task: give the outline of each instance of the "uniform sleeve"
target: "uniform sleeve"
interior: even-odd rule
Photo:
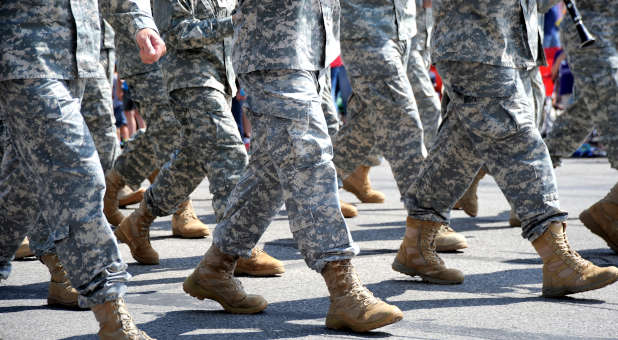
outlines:
[[[100,0],[99,5],[101,14],[114,28],[118,32],[125,32],[134,38],[138,31],[145,28],[149,28],[158,31],[152,16],[149,0]]]
[[[173,0],[174,4],[169,9],[169,14],[171,19],[169,28],[165,33],[168,44],[179,50],[193,49],[202,47],[211,44],[233,34],[234,30],[231,16],[220,18],[208,18],[201,20],[195,18],[193,8],[192,10],[191,2],[182,0]]]

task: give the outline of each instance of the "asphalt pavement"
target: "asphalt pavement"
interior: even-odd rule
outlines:
[[[130,310],[139,326],[153,337],[160,339],[321,339],[325,338],[424,339],[618,339],[618,284],[595,291],[576,294],[564,299],[547,299],[540,297],[542,281],[541,261],[528,241],[520,237],[520,229],[508,226],[509,205],[491,177],[487,175],[479,185],[480,209],[478,218],[470,218],[461,211],[453,211],[452,227],[467,238],[469,248],[459,252],[441,254],[447,265],[462,270],[467,277],[462,285],[431,285],[393,271],[390,266],[404,234],[406,214],[388,165],[372,168],[370,176],[375,188],[384,192],[387,196],[385,204],[361,204],[351,193],[341,192],[342,199],[358,206],[360,215],[347,221],[361,252],[353,261],[362,280],[375,295],[399,307],[405,313],[402,322],[365,334],[328,330],[323,323],[329,305],[326,288],[320,275],[307,267],[296,248],[289,229],[285,210],[280,213],[259,242],[266,251],[284,262],[287,272],[278,277],[258,278],[240,277],[247,292],[263,295],[269,302],[268,309],[257,315],[228,315],[216,302],[196,300],[182,292],[182,284],[211,244],[211,238],[187,240],[171,237],[170,217],[157,219],[151,228],[152,244],[160,254],[161,264],[154,266],[137,265],[125,244],[121,244],[120,249],[133,275],[126,298]],[[96,339],[97,323],[90,311],[70,311],[47,307],[46,302],[49,275],[45,266],[35,260],[14,261],[13,271],[9,279],[0,283],[0,340],[41,339]],[[569,212],[568,233],[571,244],[584,257],[601,266],[618,265],[618,255],[609,249],[602,240],[588,231],[578,219],[579,213],[605,195],[618,180],[618,172],[610,168],[606,158],[593,159],[568,159],[556,170],[562,208]],[[192,196],[198,216],[213,229],[214,220],[208,183],[204,181]]]

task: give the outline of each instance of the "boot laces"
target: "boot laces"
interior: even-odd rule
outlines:
[[[354,267],[350,265],[346,265],[344,268],[345,277],[352,281],[349,282],[350,286],[349,295],[354,297],[354,299],[360,303],[363,307],[367,307],[376,303],[377,303],[377,300],[371,292],[362,284],[358,275],[354,269]]]
[[[562,237],[556,237],[556,246],[558,254],[562,260],[575,270],[581,272],[590,265],[590,262],[582,258],[581,255],[571,248],[570,244],[567,237],[566,233],[562,233]]]
[[[135,325],[133,320],[130,314],[124,305],[119,304],[116,309],[122,326],[123,331],[129,335],[131,339],[138,339],[142,333]]]
[[[429,264],[443,265],[444,263],[441,259],[436,252],[435,238],[438,232],[439,228],[423,228],[421,238],[421,251],[424,258]]]

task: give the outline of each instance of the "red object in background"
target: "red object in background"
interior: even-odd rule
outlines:
[[[541,66],[540,71],[542,75],[546,91],[546,96],[551,97],[553,93],[554,88],[554,84],[552,80],[551,70],[552,70],[553,63],[556,53],[562,48],[558,47],[550,47],[545,49],[544,48],[548,66]]]
[[[341,56],[338,56],[331,64],[330,66],[333,68],[341,66],[343,66],[343,62],[342,61]]]
[[[442,92],[442,82],[441,78],[438,73],[435,67],[435,66],[432,65],[429,71],[434,73],[436,77],[435,80],[436,82],[435,89],[438,93],[441,100]]]

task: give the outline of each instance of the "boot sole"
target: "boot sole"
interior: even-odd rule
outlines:
[[[251,271],[235,270],[234,273],[235,276],[245,275],[247,276],[266,277],[279,275],[285,273],[284,269],[279,270],[267,269],[265,270],[255,270]]]
[[[48,306],[57,307],[65,309],[76,310],[87,310],[91,308],[83,308],[76,304],[72,302],[67,302],[60,300],[48,297],[47,302]]]
[[[209,233],[200,232],[192,234],[183,233],[172,231],[172,233],[173,237],[182,238],[192,239],[199,238],[203,238],[211,235]]]
[[[436,250],[438,252],[450,252],[459,250],[463,249],[468,248],[468,246],[466,242],[458,242],[460,243],[451,244],[439,247],[437,245]]]
[[[327,315],[326,320],[326,327],[330,329],[349,329],[355,332],[361,333],[368,332],[374,329],[380,328],[397,322],[403,319],[402,315],[393,316],[380,320],[370,323],[357,324],[353,321],[349,321],[344,319],[340,319],[330,315]]]
[[[614,252],[618,253],[618,244],[613,243],[610,239],[608,235],[604,232],[600,224],[597,223],[593,216],[587,208],[579,215],[579,219],[583,222],[584,226],[588,228],[591,232],[597,235],[603,239]]]
[[[157,260],[153,260],[145,258],[138,256],[136,256],[130,247],[128,248],[130,248],[132,257],[140,264],[147,265],[157,265],[160,263],[158,259]],[[128,245],[129,245],[128,239],[127,238],[122,231],[118,228],[113,232],[116,237],[119,243],[124,243]]]
[[[210,293],[205,290],[200,286],[196,282],[192,274],[183,282],[183,291],[191,296],[196,298],[200,300],[209,299],[217,302],[228,312],[234,314],[255,314],[261,312],[266,308],[268,304],[266,303],[250,308],[240,308],[231,306],[218,296]]]
[[[588,291],[599,289],[609,285],[617,281],[618,281],[618,277],[610,278],[600,283],[596,283],[585,286],[575,289],[562,288],[558,289],[547,289],[543,288],[542,293],[542,297],[551,298],[559,298],[568,295]]]
[[[395,260],[392,265],[392,269],[396,271],[413,277],[418,276],[422,278],[422,280],[431,283],[447,285],[450,284],[460,284],[464,282],[462,281],[447,280],[435,278],[415,271],[404,265],[400,263]]]

